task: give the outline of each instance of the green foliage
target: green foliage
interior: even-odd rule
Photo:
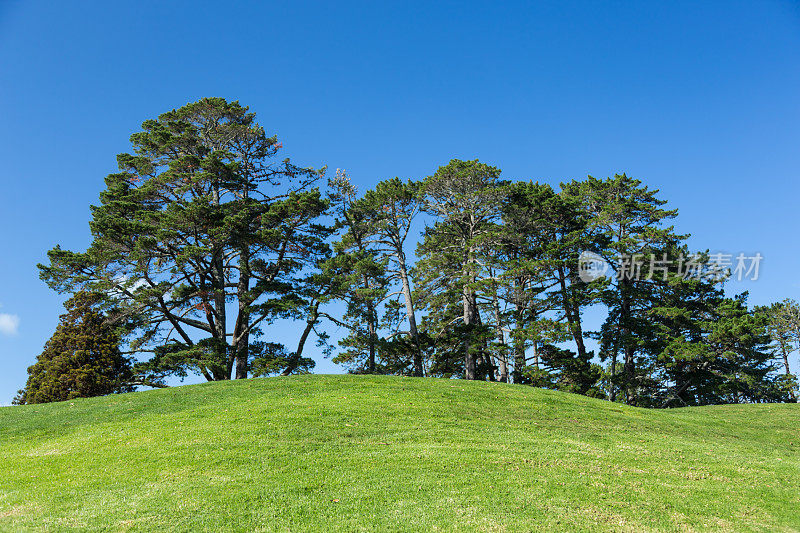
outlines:
[[[582,251],[594,251],[602,248],[595,235],[590,232],[587,212],[582,207],[583,197],[568,187],[557,193],[548,185],[531,182],[512,183],[503,211],[503,227],[501,246],[501,274],[505,287],[502,297],[510,306],[507,319],[512,329],[510,335],[514,350],[515,382],[525,382],[526,350],[531,346],[536,352],[537,346],[573,340],[577,349],[576,358],[583,360],[590,359],[592,355],[585,346],[581,320],[582,308],[597,302],[600,290],[607,284],[604,278],[588,283],[580,282],[578,275],[578,257]]]
[[[766,313],[768,317],[768,332],[776,347],[776,353],[783,363],[784,373],[781,377],[779,386],[793,401],[797,401],[798,395],[798,383],[797,376],[791,372],[789,361],[789,355],[800,348],[800,306],[795,300],[787,299],[782,302],[778,302],[767,308],[761,308],[762,312]]]
[[[357,203],[356,208],[363,215],[367,225],[368,236],[367,243],[375,252],[384,270],[385,279],[390,286],[398,288],[393,294],[398,297],[394,300],[387,296],[385,317],[382,325],[392,330],[394,335],[401,335],[406,338],[398,342],[407,344],[410,350],[409,373],[416,376],[424,376],[423,353],[423,341],[417,326],[418,303],[414,297],[411,278],[411,266],[408,262],[406,254],[406,244],[414,222],[423,205],[422,189],[418,182],[409,181],[405,182],[396,177],[378,183],[375,188],[367,191],[362,199]],[[408,328],[401,332],[402,327]]]
[[[667,401],[683,405],[697,405],[721,403],[737,403],[787,401],[788,396],[781,379],[775,372],[774,357],[767,328],[768,316],[762,311],[749,312],[746,306],[746,294],[733,299],[720,297],[704,299],[695,311],[702,314],[685,323],[695,330],[689,334],[695,338],[693,342],[674,333],[657,360],[663,366],[666,380],[675,384],[676,392],[668,397]]]
[[[478,379],[495,374],[493,356],[487,351],[479,304],[479,294],[492,274],[487,267],[499,234],[500,207],[506,194],[505,187],[500,181],[500,169],[480,162],[454,159],[440,168],[423,183],[426,211],[436,217],[436,222],[425,230],[417,251],[420,260],[415,271],[417,275],[415,283],[427,313],[425,319],[426,327],[431,334],[442,339],[441,331],[449,328],[459,319],[462,325],[458,342],[464,358],[464,374],[467,379]],[[461,301],[461,317],[452,318],[453,303]]]
[[[49,252],[50,265],[40,265],[42,278],[58,291],[94,290],[109,294],[132,324],[131,347],[134,351],[157,350],[146,371],[168,373],[198,372],[211,381],[246,376],[257,354],[250,352],[251,344],[274,319],[282,317],[305,317],[309,298],[299,292],[308,274],[324,256],[329,229],[317,222],[329,205],[314,185],[323,172],[294,165],[288,159],[276,160],[281,147],[275,136],[268,136],[247,107],[219,98],[206,98],[142,123],[143,131],[130,136],[134,151],[118,155],[119,172],[109,175],[98,206],[93,206],[90,224],[93,240],[87,252],[75,253],[57,247]]]
[[[210,381],[307,371],[314,366],[306,347],[313,341],[324,356],[334,351],[323,325],[333,323],[343,331],[334,360],[351,372],[453,377],[530,384],[649,407],[741,402],[794,401],[797,397],[797,378],[789,370],[789,356],[800,345],[800,307],[791,301],[749,310],[745,300],[724,297],[725,276],[709,277],[709,254],[692,254],[669,222],[678,215],[655,190],[626,174],[569,181],[557,187],[530,181],[502,181],[500,168],[479,161],[454,159],[421,181],[385,179],[361,195],[343,170],[336,171],[325,196],[315,185],[325,171],[300,167],[277,157],[282,145],[266,132],[247,108],[220,98],[205,98],[142,123],[143,131],[131,135],[132,152],[118,155],[119,171],[108,176],[98,205],[91,208],[92,245],[82,253],[53,248],[48,265],[40,265],[42,279],[59,292],[96,291],[111,301],[129,352],[151,355],[133,366],[134,383],[160,385],[170,376],[202,375]],[[630,263],[634,259],[691,257],[704,275],[696,279],[672,270],[659,277],[654,265]],[[612,266],[607,278],[583,281],[578,263],[584,252],[596,253]],[[276,341],[272,328],[279,319],[300,322],[302,331],[294,349]],[[607,317],[598,331],[585,331],[585,311],[605,307]],[[419,222],[426,222],[416,248],[417,263],[409,256]],[[598,354],[587,348],[587,339],[599,341]]]
[[[284,373],[288,367],[292,367],[292,372],[302,374],[310,372],[316,365],[314,360],[306,357],[302,357],[301,353],[296,352],[292,353],[288,353],[285,347],[279,343],[258,342],[251,345],[251,351],[254,355],[255,364],[253,366],[252,371],[254,377],[262,377],[280,374]]]
[[[603,370],[601,366],[591,362],[591,353],[580,357],[570,350],[562,349],[552,345],[543,345],[538,355],[542,366],[530,366],[520,369],[526,382],[534,386],[600,398],[605,396],[601,386]]]
[[[651,380],[651,361],[641,352],[640,331],[647,328],[647,309],[654,304],[653,291],[662,280],[655,276],[649,277],[644,269],[637,272],[632,260],[638,257],[662,257],[669,247],[687,237],[678,234],[666,223],[677,215],[677,211],[664,208],[666,201],[656,197],[659,191],[650,189],[640,181],[623,174],[600,180],[590,176],[582,182],[573,181],[565,187],[569,194],[579,196],[594,241],[599,247],[595,251],[609,263],[617,275],[616,281],[603,291],[602,299],[609,311],[601,337],[601,356],[611,360],[610,367],[615,370],[618,356],[623,362],[623,375],[612,378],[610,399],[615,400],[618,391],[622,393],[626,402],[633,405],[641,405],[649,401]]]
[[[57,329],[45,345],[35,364],[28,369],[29,375],[26,386],[15,400],[16,404],[35,404],[68,400],[81,397],[98,396],[133,390],[131,360],[122,354],[119,347],[121,340],[119,332],[102,311],[103,297],[96,293],[78,292],[64,304],[67,312],[61,316]]]
[[[372,234],[370,213],[361,207],[356,188],[351,182],[344,171],[337,170],[336,177],[329,181],[329,192],[338,240],[334,243],[332,256],[323,265],[323,270],[339,285],[338,298],[344,302],[346,307],[344,316],[334,322],[347,328],[348,334],[338,342],[343,349],[334,359],[337,364],[341,364],[356,374],[362,372],[374,373],[378,371],[377,353],[379,340],[379,307],[386,298],[389,287],[386,270],[388,260],[380,257],[378,252],[370,242]]]

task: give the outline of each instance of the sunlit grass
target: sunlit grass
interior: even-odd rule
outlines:
[[[517,531],[543,530],[764,530],[800,531],[800,405],[745,405],[658,411],[638,409],[567,394],[505,384],[388,377],[302,376],[209,384],[53,404],[0,408],[0,530],[82,530],[279,531],[442,530]]]

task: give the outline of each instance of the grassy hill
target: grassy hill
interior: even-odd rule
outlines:
[[[646,530],[800,531],[800,405],[742,405],[657,411],[638,409],[568,394],[496,383],[384,377],[298,376],[199,385],[53,404],[0,408],[0,530],[226,531],[476,530],[480,531],[581,530]]]

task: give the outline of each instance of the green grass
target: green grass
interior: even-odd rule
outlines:
[[[800,531],[800,405],[748,405],[647,411],[563,393],[496,383],[384,377],[300,376],[198,385],[53,404],[0,408],[0,530],[215,531],[473,531],[625,531],[671,530]]]

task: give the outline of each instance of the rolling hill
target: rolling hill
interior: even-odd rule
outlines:
[[[574,395],[508,384],[390,377],[305,375],[196,385],[51,404],[0,408],[0,530],[217,531],[529,531],[533,530],[604,531],[800,531],[800,405],[743,405],[647,411]]]

